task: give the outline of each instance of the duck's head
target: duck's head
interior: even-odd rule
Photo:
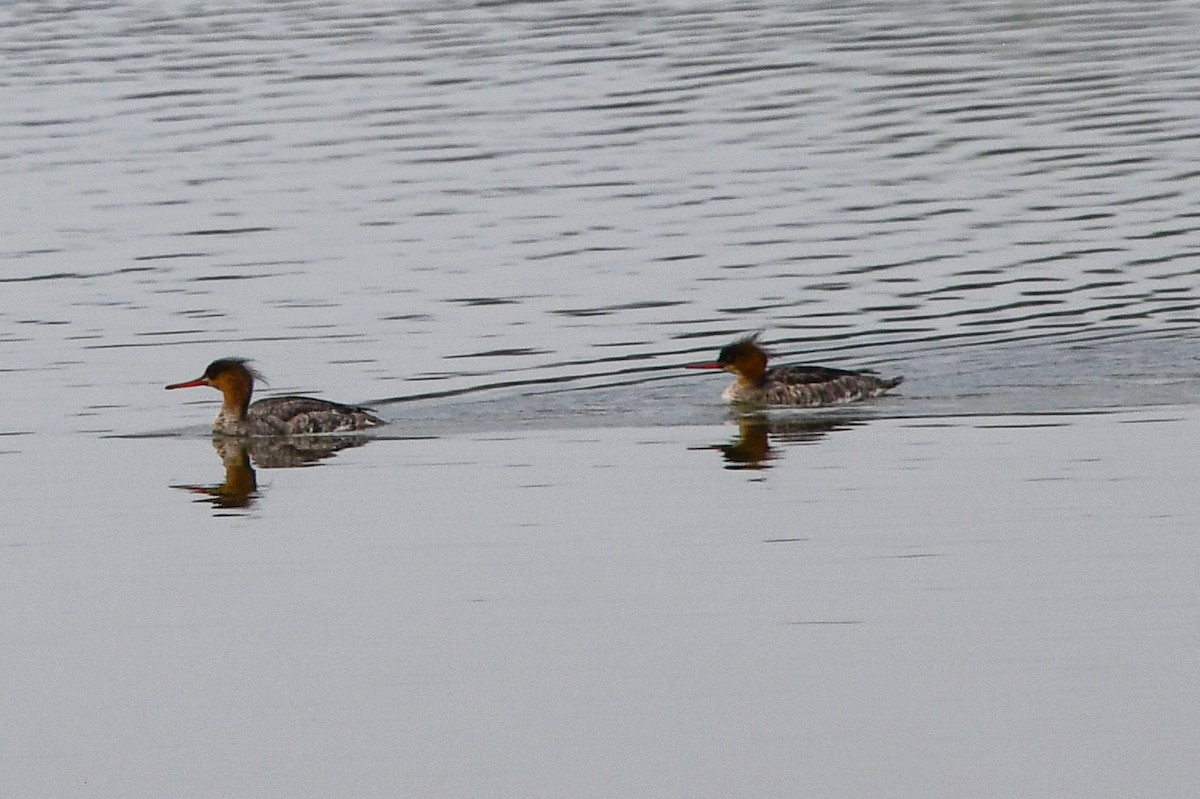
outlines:
[[[201,377],[189,381],[168,385],[165,389],[174,389],[205,386],[214,388],[222,392],[226,409],[243,415],[249,403],[256,380],[263,380],[262,375],[250,365],[248,359],[238,358],[217,359],[209,364]]]
[[[750,383],[756,382],[765,374],[770,355],[757,343],[758,335],[757,333],[736,341],[722,348],[715,361],[697,364],[690,364],[686,368],[697,369],[720,369],[733,373],[742,381]]]

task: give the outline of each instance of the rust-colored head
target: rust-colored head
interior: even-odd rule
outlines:
[[[769,355],[757,342],[758,334],[753,334],[729,344],[720,350],[717,360],[713,362],[688,365],[691,369],[720,369],[733,373],[741,382],[754,383],[761,379],[767,370]]]
[[[204,386],[212,387],[222,392],[224,400],[223,410],[234,414],[239,418],[243,417],[249,404],[255,380],[263,380],[262,375],[243,358],[225,358],[211,362],[201,377],[185,382],[167,385],[165,389],[174,389]]]

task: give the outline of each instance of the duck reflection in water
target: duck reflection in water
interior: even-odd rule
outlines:
[[[772,446],[772,439],[779,443],[796,444],[814,443],[824,438],[828,433],[853,427],[863,423],[863,419],[841,416],[774,419],[765,414],[748,414],[737,416],[738,437],[729,443],[713,445],[709,448],[722,452],[726,470],[759,470],[769,468],[774,460],[781,457],[780,449]]]
[[[217,509],[243,509],[251,507],[259,497],[255,467],[270,469],[304,467],[332,457],[344,449],[361,446],[371,439],[364,436],[292,436],[277,438],[254,438],[219,436],[213,438],[212,443],[225,468],[224,482],[210,485],[179,484],[170,486],[201,496],[195,501],[208,503]]]

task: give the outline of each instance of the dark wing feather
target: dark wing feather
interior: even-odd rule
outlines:
[[[288,435],[338,432],[362,429],[382,424],[382,420],[372,414],[368,408],[343,404],[314,398],[299,396],[271,397],[254,403],[249,407],[249,413],[258,425],[270,428],[274,433]]]
[[[845,403],[876,396],[899,384],[903,378],[881,378],[873,373],[862,371],[853,371],[820,366],[785,366],[769,370],[755,390],[760,393],[750,396],[756,401],[770,404],[812,407]]]
[[[333,411],[347,413],[360,412],[369,413],[371,409],[365,407],[355,406],[310,397],[298,396],[282,396],[268,398],[257,401],[252,406],[256,408],[269,409],[271,413],[284,417],[288,417],[302,413],[324,412]]]
[[[825,383],[846,377],[871,377],[873,373],[866,371],[854,371],[822,366],[799,365],[772,367],[764,376],[764,380],[786,384],[796,385]]]

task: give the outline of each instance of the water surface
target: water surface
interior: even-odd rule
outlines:
[[[0,214],[6,265],[1,354],[20,392],[16,428],[55,427],[74,409],[73,429],[124,433],[178,427],[194,415],[150,390],[226,354],[254,356],[280,390],[324,390],[355,401],[486,390],[487,386],[656,376],[745,332],[762,328],[781,355],[917,373],[930,393],[987,393],[1014,368],[1033,371],[1016,379],[1070,385],[1100,373],[1099,403],[1117,382],[1187,376],[1167,402],[1194,396],[1195,347],[1199,94],[1189,24],[1197,21],[1191,4],[1075,3],[1046,12],[997,3],[807,4],[441,4],[437,7],[298,2],[268,5],[97,4],[72,9],[17,3],[3,11],[8,103],[0,166],[11,200]],[[664,413],[694,393],[684,376],[673,376]],[[1108,373],[1110,345],[1143,371]],[[1063,404],[1049,392],[1024,408]],[[1011,353],[1035,344],[1027,364]]]
[[[260,795],[585,796],[1108,796],[1189,794],[1199,787],[1189,754],[1196,743],[1196,535],[1196,409],[850,422],[805,436],[772,432],[770,469],[736,468],[723,447],[742,442],[727,425],[463,434],[354,447],[316,468],[259,469],[257,495],[247,508],[220,508],[178,486],[220,482],[226,474],[207,441],[46,437],[24,472],[11,471],[2,563],[6,788],[18,795]],[[83,480],[38,481],[68,457]]]
[[[1012,3],[315,3],[7,3],[0,11],[0,172],[7,198],[0,206],[0,483],[7,525],[0,535],[0,639],[3,645],[0,789],[12,796],[1107,796],[1196,794],[1196,507],[1197,285],[1200,94],[1194,3],[1069,2],[1045,9]],[[246,447],[208,440],[216,393],[162,391],[227,355],[254,357],[276,391],[371,403],[393,424],[371,439]],[[679,368],[756,329],[779,358],[906,375],[902,392],[854,409],[737,419],[720,402],[723,379]]]

